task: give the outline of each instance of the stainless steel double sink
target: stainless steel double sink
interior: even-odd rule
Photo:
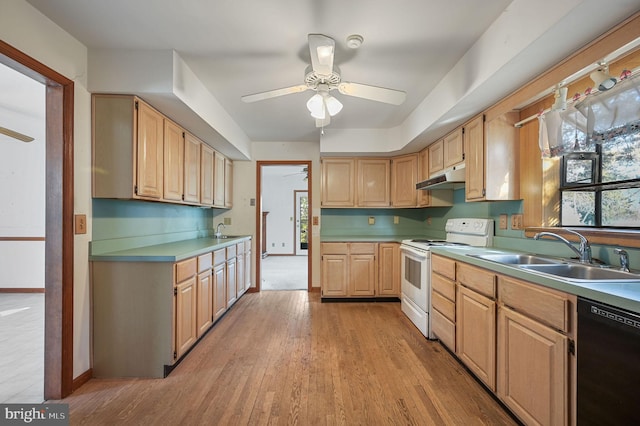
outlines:
[[[594,264],[574,263],[564,259],[528,254],[507,253],[501,254],[467,254],[467,256],[511,266],[532,272],[547,275],[569,281],[580,282],[596,282],[600,283],[615,282],[636,282],[640,283],[640,274],[626,272]]]

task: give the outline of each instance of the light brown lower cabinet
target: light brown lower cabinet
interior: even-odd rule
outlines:
[[[377,243],[352,242],[321,243],[321,293],[323,297],[376,297],[376,287],[378,278]]]
[[[214,322],[220,318],[226,311],[227,305],[227,298],[226,294],[227,290],[227,284],[226,253],[226,249],[221,249],[214,252],[214,264],[212,278],[213,276],[213,318]]]
[[[197,300],[196,277],[191,277],[185,281],[176,285],[175,294],[176,315],[175,330],[176,348],[174,358],[179,358],[194,344],[197,339],[197,326],[196,322]]]
[[[576,360],[576,296],[457,261],[454,269],[450,258],[432,255],[432,331],[453,352],[525,425],[562,425],[575,424]],[[454,287],[457,294],[451,294]]]
[[[400,263],[400,243],[378,243],[378,266],[379,268],[376,295],[380,296],[395,297],[399,297],[401,292],[400,285],[400,278],[401,274]]]

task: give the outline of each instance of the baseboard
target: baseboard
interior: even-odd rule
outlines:
[[[45,293],[45,288],[0,288],[0,293]]]
[[[93,375],[92,371],[92,367],[74,379],[72,383],[72,392],[74,392],[91,379]]]

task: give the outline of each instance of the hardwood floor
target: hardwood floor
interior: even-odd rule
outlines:
[[[516,424],[513,420],[439,343],[427,341],[400,311],[399,303],[321,303],[318,293],[302,291],[246,293],[166,379],[92,379],[69,397],[61,401],[70,405],[70,424],[113,424],[250,425],[273,424],[328,425],[431,425]]]

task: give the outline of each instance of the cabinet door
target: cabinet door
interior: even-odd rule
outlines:
[[[474,200],[483,200],[485,197],[485,156],[484,133],[484,119],[482,115],[476,118],[464,126],[464,152],[466,153],[465,166],[465,176],[466,180],[465,187],[465,196],[467,201]]]
[[[462,128],[458,128],[443,139],[443,167],[446,169],[464,161],[464,156],[463,133]]]
[[[496,337],[496,302],[458,284],[456,303],[456,353],[463,363],[494,392],[496,388]]]
[[[357,162],[357,205],[365,207],[388,207],[390,204],[390,159],[359,159]]]
[[[430,176],[431,175],[444,169],[444,144],[443,140],[440,140],[428,146],[429,154],[429,168],[428,172]]]
[[[162,198],[163,192],[163,140],[164,120],[162,115],[141,101],[137,101],[138,115],[137,139],[136,158],[137,162],[136,173],[136,194],[138,197],[158,199]]]
[[[321,264],[321,286],[322,296],[332,297],[343,296],[347,296],[348,282],[348,270],[347,268],[348,254],[323,254]]]
[[[391,174],[392,188],[392,205],[395,207],[415,207],[417,204],[417,189],[416,191],[418,158],[417,153],[405,156],[394,158],[392,162]]]
[[[232,204],[233,194],[233,162],[230,160],[225,158],[225,169],[224,192],[224,206],[227,208],[231,208],[233,203]]]
[[[176,337],[175,335],[176,346],[175,351],[176,355],[176,359],[181,357],[195,342],[197,337],[196,310],[197,312],[196,276],[176,285],[176,296],[175,300],[176,306],[175,329]]]
[[[375,255],[369,254],[357,254],[349,256],[349,272],[348,276],[349,288],[349,296],[374,296],[375,292],[375,286],[377,279]]]
[[[321,164],[321,205],[324,207],[355,207],[355,161],[351,158],[323,158]]]
[[[184,201],[191,203],[200,203],[200,148],[201,142],[191,134],[187,133],[185,137],[185,156],[184,179]]]
[[[426,148],[419,152],[418,157],[418,182],[424,181],[429,178],[429,148]],[[430,195],[431,191],[425,190],[418,191],[418,196],[417,203],[419,207],[425,207],[429,206],[430,202]]]
[[[164,119],[164,189],[163,200],[180,201],[181,203],[183,195],[184,139],[184,130],[168,119]]]
[[[226,288],[227,284],[226,281],[226,262],[215,266],[213,272],[213,315],[214,321],[221,317],[226,310],[227,305]]]
[[[213,185],[214,177],[214,150],[203,142],[201,145],[201,151],[200,190],[200,204],[209,206],[213,204],[214,198],[214,189]]]
[[[226,288],[227,302],[227,307],[230,307],[237,299],[237,260],[235,257],[227,260],[227,269],[226,276],[227,284]]]
[[[244,253],[237,255],[236,262],[236,287],[237,285],[236,293],[238,298],[241,295],[246,291],[245,284],[246,283],[245,278],[245,260]]]
[[[379,246],[379,259],[378,263],[379,267],[378,284],[377,296],[400,296],[400,255],[399,244],[395,243],[381,243]]]
[[[197,286],[197,337],[202,336],[208,329],[211,325],[213,316],[212,309],[212,275],[210,269],[203,272],[198,275]]]
[[[498,381],[497,392],[498,396],[525,424],[564,425],[568,424],[568,364],[567,337],[550,328],[507,308],[500,307],[498,322]]]
[[[225,199],[225,157],[221,154],[216,151],[214,154],[214,206],[220,207],[224,207]]]
[[[251,287],[251,267],[252,265],[251,250],[246,250],[245,253],[245,266],[244,264],[245,270],[244,276],[245,278],[245,282],[244,289],[245,287],[245,292],[249,290]]]

